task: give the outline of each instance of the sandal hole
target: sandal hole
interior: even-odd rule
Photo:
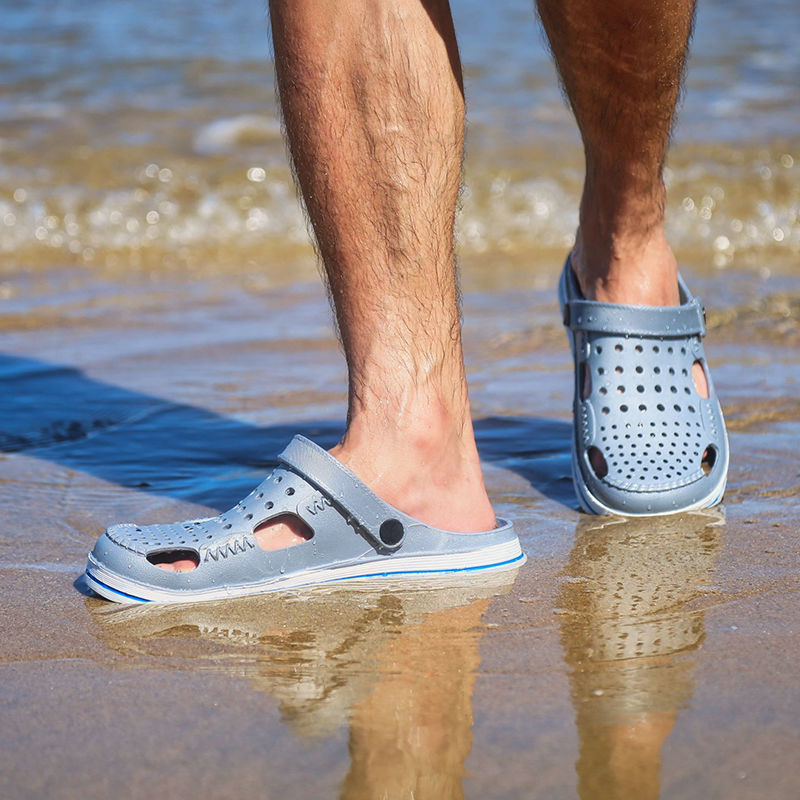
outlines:
[[[192,549],[183,548],[175,549],[148,554],[146,557],[147,561],[155,566],[166,564],[171,564],[181,561],[188,561],[193,563],[193,569],[196,569],[200,563],[200,558],[198,552]]]
[[[602,479],[608,474],[608,467],[605,459],[601,451],[596,446],[590,446],[586,452],[588,459],[590,465],[597,478]]]
[[[709,445],[704,452],[701,463],[701,467],[705,475],[709,475],[713,468],[717,457],[717,451],[714,445]]]
[[[592,389],[591,372],[587,368],[586,362],[580,362],[578,366],[578,377],[580,397],[585,400],[590,396]]]

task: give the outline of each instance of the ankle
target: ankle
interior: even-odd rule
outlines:
[[[352,413],[343,441],[331,452],[342,460],[371,463],[369,471],[382,476],[384,467],[393,471],[430,472],[438,471],[442,474],[461,473],[467,468],[479,469],[479,459],[468,405],[455,411],[438,404],[419,405],[414,414],[410,408],[404,413],[389,417],[382,413],[375,414],[364,412]]]
[[[595,235],[584,233],[583,226],[577,232],[575,245],[570,255],[570,260],[584,296],[588,299],[604,302],[637,305],[666,306],[679,304],[677,260],[664,235],[663,228],[659,228],[645,235]]]
[[[659,175],[628,176],[628,180],[616,179],[613,174],[596,168],[588,173],[580,208],[580,222],[570,260],[584,296],[588,299],[606,302],[637,305],[675,305],[679,303],[677,261],[666,239],[664,228],[664,210],[666,191]]]
[[[379,496],[391,505],[419,520],[447,530],[464,532],[486,530],[495,526],[495,516],[486,492],[469,412],[467,407],[465,423],[439,414],[420,415],[407,424],[386,425],[382,418],[369,420],[365,415],[356,415],[351,419],[342,442],[331,450],[331,454],[347,466]]]

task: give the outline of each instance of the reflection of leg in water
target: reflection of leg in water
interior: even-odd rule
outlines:
[[[513,571],[484,576],[481,581],[464,585],[463,580],[442,579],[434,586],[407,586],[401,591],[366,589],[310,592],[302,596],[266,595],[220,602],[169,606],[125,606],[89,605],[101,637],[112,652],[123,652],[130,660],[182,669],[220,672],[247,679],[255,690],[266,692],[280,701],[281,720],[293,734],[303,738],[329,736],[350,722],[351,767],[342,790],[345,798],[461,798],[464,762],[471,745],[473,680],[479,663],[479,644],[484,630],[481,618],[492,596],[509,592],[517,574]]]
[[[687,655],[700,646],[704,635],[702,613],[686,607],[711,581],[722,516],[709,512],[647,521],[616,520],[603,523],[593,520],[581,519],[559,597],[562,612],[562,643],[568,665],[580,745],[577,767],[580,797],[628,800],[643,800],[659,797],[661,747],[674,724],[678,711],[691,700],[693,660]]]
[[[465,760],[470,751],[472,739],[472,690],[479,661],[480,621],[489,601],[483,600],[464,607],[435,612],[418,625],[406,626],[401,636],[392,641],[382,657],[381,679],[367,697],[352,712],[350,740],[351,768],[344,785],[342,797],[351,800],[363,798],[450,800],[463,797],[462,782]]]

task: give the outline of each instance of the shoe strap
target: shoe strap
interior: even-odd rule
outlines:
[[[287,466],[324,494],[343,515],[350,524],[356,523],[361,532],[380,550],[396,551],[402,546],[405,536],[405,527],[394,509],[379,498],[351,471],[331,455],[303,436],[297,435],[278,457],[278,461]]]
[[[693,298],[683,305],[659,307],[611,304],[579,299],[570,300],[565,303],[563,311],[565,325],[574,331],[593,332],[624,336],[674,338],[683,338],[694,335],[705,336],[705,313],[702,305],[698,298]]]

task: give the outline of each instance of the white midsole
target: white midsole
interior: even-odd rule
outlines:
[[[258,583],[193,590],[167,590],[132,581],[106,569],[90,555],[86,573],[87,583],[95,592],[108,599],[123,603],[150,602],[180,602],[214,600],[258,594],[351,579],[390,576],[405,573],[428,572],[452,572],[477,569],[486,570],[507,569],[520,566],[526,561],[517,539],[474,551],[452,554],[438,554],[426,556],[388,557],[384,559],[324,569],[310,569],[287,576],[274,577]]]

